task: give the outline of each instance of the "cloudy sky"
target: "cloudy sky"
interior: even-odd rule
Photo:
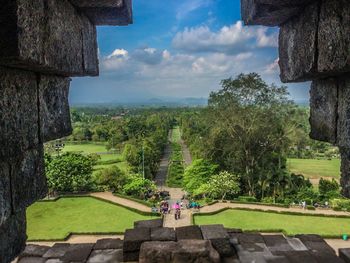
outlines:
[[[278,52],[277,48],[278,28],[254,27],[245,27],[240,19],[240,0],[133,0],[134,24],[126,27],[98,27],[98,34],[100,69],[100,76],[93,78],[74,78],[72,82],[70,101],[76,103],[138,102],[153,98],[165,98],[208,97],[209,93],[220,88],[220,80],[240,73],[257,72],[268,82],[279,84]],[[308,98],[308,84],[288,84],[291,97],[296,100],[304,100]]]

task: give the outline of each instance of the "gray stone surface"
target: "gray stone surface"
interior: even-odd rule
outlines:
[[[173,252],[173,258],[174,262],[184,263],[187,262],[211,262],[213,263],[220,262],[220,256],[216,250],[211,245],[210,241],[206,240],[178,240],[179,249]]]
[[[39,86],[39,105],[40,126],[41,138],[43,142],[45,142],[67,136],[71,134],[72,130],[70,118],[70,114],[68,98],[70,80],[69,78],[59,77],[47,75],[42,75],[40,79]]]
[[[98,75],[98,68],[96,38],[96,32],[91,23],[85,18],[83,14],[79,13],[68,0],[37,0],[33,1],[21,0],[15,1],[7,0],[4,2],[13,2],[4,4],[8,9],[1,7],[0,14],[7,12],[11,13],[6,22],[15,31],[12,32],[6,29],[0,29],[0,36],[2,36],[0,43],[0,49],[7,51],[0,53],[0,64],[7,66],[22,68],[45,73],[53,73],[68,76]]]
[[[180,249],[177,242],[170,241],[166,242],[153,241],[151,242],[146,242],[142,244],[140,251],[139,262],[141,263],[162,262],[173,262],[173,254],[172,256],[173,251]]]
[[[93,250],[87,262],[88,263],[114,263],[123,262],[123,251],[120,249],[107,249],[103,250]]]
[[[63,257],[70,246],[70,244],[64,243],[56,243],[42,256],[45,258],[61,258]]]
[[[6,222],[6,221],[10,216],[12,211],[11,196],[11,190],[10,169],[10,165],[6,162],[1,162],[0,160],[0,226]]]
[[[87,16],[88,16],[91,21],[96,25],[127,25],[133,23],[132,12],[132,0],[118,0],[114,1],[110,0],[105,0],[96,2],[84,0],[71,0],[74,5]]]
[[[20,256],[21,257],[30,257],[28,256],[35,257],[41,257],[51,248],[48,246],[43,246],[32,244],[28,244],[25,248],[25,249]]]
[[[340,248],[339,251],[339,257],[346,263],[350,263],[350,248]]]
[[[163,219],[152,219],[150,220],[135,221],[134,223],[134,227],[136,228],[140,228],[144,227],[149,228],[158,228],[163,226]]]
[[[346,72],[350,72],[350,11],[350,2],[347,0],[323,0],[321,5],[318,35],[318,71],[327,75],[338,75]]]
[[[35,147],[38,143],[38,133],[39,135],[38,122],[37,93],[37,82],[35,74],[21,70],[7,69],[0,66],[0,146],[0,160],[6,160],[11,157],[16,157],[20,153],[30,148]]]
[[[122,249],[123,247],[123,240],[119,239],[101,239],[97,241],[94,247],[94,250],[114,249]]]
[[[281,26],[279,38],[279,63],[281,72],[280,77],[283,82],[292,82],[309,80],[311,76],[314,76],[317,70],[317,59],[316,55],[317,41],[317,33],[319,17],[319,9],[318,2],[317,2],[304,8],[302,13],[287,22]]]
[[[11,165],[11,175],[12,205],[15,210],[20,210],[24,209],[36,201],[45,197],[47,193],[47,187],[46,178],[44,172],[43,147],[42,144],[35,149],[29,150],[22,155],[19,156]]]
[[[310,122],[311,128],[310,137],[316,140],[323,141],[335,144],[337,140],[337,136],[338,100],[338,85],[337,80],[333,79],[327,79],[321,80],[313,81],[311,86],[310,95]]]
[[[188,226],[175,228],[177,240],[192,239],[192,240],[197,239],[203,239],[201,231],[199,227],[195,225],[191,226]]]
[[[155,228],[151,229],[151,240],[154,241],[176,241],[176,234],[174,229],[172,228],[167,228],[164,227],[160,228]]]
[[[289,244],[293,249],[293,250],[298,251],[305,251],[307,250],[306,246],[302,243],[300,239],[296,238],[291,238],[287,237],[286,239]]]
[[[64,262],[86,262],[90,255],[92,251],[94,244],[87,243],[85,244],[71,244],[68,248],[62,259]]]
[[[18,211],[10,216],[0,227],[0,256],[1,262],[7,263],[14,259],[18,255],[22,252],[25,247],[26,237],[26,223],[25,210],[21,210],[23,211]]]
[[[208,240],[222,238],[229,238],[229,236],[226,229],[225,229],[223,225],[217,224],[215,225],[201,225],[200,227],[202,234],[203,238]]]
[[[41,257],[25,257],[21,258],[18,262],[19,263],[46,263],[46,259],[45,259]]]
[[[294,16],[298,15],[304,7],[312,1],[308,0],[299,0],[291,1],[287,0],[283,1],[269,0],[241,0],[241,11],[243,20],[246,25],[254,25],[277,26],[283,24]]]
[[[344,79],[338,79],[338,115],[337,138],[337,145],[340,147],[346,148],[350,148],[350,78],[346,78]]]
[[[148,228],[137,228],[133,229],[127,229],[125,232],[124,237],[123,250],[127,252],[130,251],[138,251],[140,248],[142,243],[146,241],[150,241],[151,240],[150,233],[150,229]]]

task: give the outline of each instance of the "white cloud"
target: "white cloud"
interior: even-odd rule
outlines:
[[[230,26],[224,26],[217,32],[212,32],[208,26],[201,26],[193,28],[187,28],[183,31],[176,34],[173,40],[173,45],[175,48],[189,52],[222,52],[230,54],[239,53],[258,47],[276,47],[277,45],[275,32],[269,34],[268,29],[261,27],[244,27],[242,21],[237,21],[236,23]]]
[[[101,61],[101,69],[104,70],[117,70],[122,68],[129,59],[129,54],[127,50],[123,49],[115,49],[111,54],[104,58],[100,59]]]
[[[176,18],[177,20],[181,20],[185,18],[192,12],[200,8],[210,5],[212,2],[212,0],[187,0],[181,5],[180,5],[176,12]]]
[[[269,64],[266,66],[264,71],[262,71],[266,74],[275,74],[279,73],[279,58],[277,58],[273,63]]]

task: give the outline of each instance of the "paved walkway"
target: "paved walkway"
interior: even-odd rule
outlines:
[[[168,142],[164,150],[164,152],[160,162],[159,169],[156,175],[154,180],[157,186],[160,187],[165,186],[166,184],[168,169],[170,156],[171,154],[171,147],[169,142]],[[168,139],[169,141],[172,135],[172,130],[169,131]]]
[[[140,203],[113,195],[113,193],[109,192],[99,192],[97,193],[91,193],[90,196],[92,196],[103,199],[104,200],[110,201],[114,203],[123,205],[124,206],[139,210],[145,212],[151,212],[151,208],[147,206]]]
[[[260,205],[250,204],[228,203],[222,203],[220,202],[212,205],[206,206],[200,209],[200,213],[213,212],[226,208],[242,208],[255,209],[267,211],[268,210],[272,211],[285,212],[292,212],[310,214],[314,214],[335,215],[341,215],[350,216],[350,212],[340,211],[336,211],[329,209],[324,209],[310,210],[298,208],[297,207],[291,208],[287,208],[271,206]]]

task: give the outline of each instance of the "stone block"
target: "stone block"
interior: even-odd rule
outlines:
[[[70,79],[68,78],[45,75],[42,75],[40,79],[39,86],[39,103],[40,129],[42,141],[45,142],[67,136],[71,134],[72,130],[70,118],[70,114],[68,98]]]
[[[264,239],[262,235],[257,233],[243,233],[238,235],[238,239],[239,243],[264,243]]]
[[[280,252],[289,251],[293,251],[293,249],[283,235],[264,235],[263,237],[266,245],[271,252],[275,255],[279,255],[282,253]]]
[[[203,238],[209,240],[214,239],[227,238],[228,240],[229,236],[226,230],[223,225],[216,224],[218,225],[204,225],[200,226]]]
[[[19,263],[46,263],[46,259],[41,257],[25,257],[21,258],[18,262]]]
[[[318,31],[318,71],[321,73],[332,76],[350,72],[350,11],[350,2],[347,0],[322,0],[322,3],[320,11],[320,17]]]
[[[286,251],[288,252],[284,252],[284,256],[287,258],[288,262],[293,263],[299,263],[303,262],[312,263],[318,263],[317,259],[309,252],[307,251]]]
[[[39,132],[38,117],[37,94],[37,83],[36,74],[20,70],[9,69],[0,67],[0,146],[0,160],[6,160],[11,157],[16,157],[18,154],[36,146],[39,142],[38,137]]]
[[[139,255],[140,251],[136,251],[128,252],[123,251],[123,262],[138,262],[139,260]]]
[[[339,148],[339,149],[341,157],[341,166],[340,168],[341,172],[340,183],[341,187],[341,191],[342,195],[348,198],[350,198],[350,148],[340,147]]]
[[[70,246],[70,244],[66,243],[56,243],[42,256],[45,258],[62,258],[65,254],[69,248]]]
[[[35,149],[29,150],[21,155],[17,158],[11,163],[11,179],[12,201],[13,209],[18,210],[24,209],[32,204],[36,201],[45,197],[47,193],[47,187],[46,178],[44,172],[43,150],[43,146],[41,145]]]
[[[148,220],[136,221],[134,223],[134,228],[140,228],[144,227],[149,228],[159,228],[163,226],[163,219],[150,219],[152,220]]]
[[[279,37],[279,63],[281,72],[280,77],[283,82],[292,82],[305,81],[315,76],[317,72],[317,41],[319,14],[319,3],[316,2],[305,7],[299,15],[291,19],[281,26]]]
[[[151,240],[150,233],[150,229],[148,228],[136,228],[134,229],[127,229],[125,232],[124,237],[123,250],[126,251],[138,251],[140,248],[142,243],[146,241],[150,241]]]
[[[95,250],[114,249],[122,249],[123,247],[123,240],[119,239],[115,239],[109,238],[111,239],[101,239],[97,241],[94,247]]]
[[[176,228],[176,234],[177,240],[192,239],[192,240],[199,239],[203,239],[201,231],[199,227],[194,225],[190,226],[188,226],[180,227]]]
[[[286,239],[289,244],[293,249],[293,250],[298,251],[305,251],[307,250],[306,246],[302,243],[300,239],[296,238],[289,238],[287,237]]]
[[[93,250],[87,262],[88,263],[114,263],[123,262],[123,251],[120,249],[107,249],[103,250]]]
[[[243,22],[247,25],[253,25],[276,26],[281,25],[290,19],[294,16],[299,14],[303,8],[313,0],[284,0],[280,1],[276,0],[241,0],[241,10]]]
[[[338,85],[337,80],[333,79],[327,79],[323,80],[316,80],[312,82],[310,93],[310,122],[311,128],[310,137],[316,140],[323,141],[335,144],[337,140],[337,136],[338,100]]]
[[[20,256],[20,258],[25,257],[41,257],[51,248],[48,246],[41,246],[33,244],[28,244],[25,248],[25,249]]]
[[[139,261],[140,263],[167,262],[173,262],[173,252],[179,249],[179,247],[178,243],[171,241],[165,242],[154,241],[150,242],[146,242],[142,244],[140,251]]]
[[[167,228],[163,227],[165,228],[152,228],[151,231],[151,240],[154,241],[176,241],[176,237],[175,230],[172,228]]]
[[[86,262],[90,255],[92,251],[94,244],[87,243],[85,244],[71,244],[68,248],[62,259],[64,262]]]
[[[0,161],[0,226],[6,222],[10,216],[12,211],[11,196],[11,189],[10,170],[10,166],[8,163]]]
[[[344,263],[344,261],[335,254],[326,253],[322,253],[316,252],[318,253],[311,253],[314,257],[318,263],[330,263],[328,262],[337,263]]]
[[[339,251],[339,257],[346,263],[350,263],[350,248],[340,248]]]
[[[294,237],[297,238],[303,242],[308,241],[318,242],[322,242],[324,241],[322,237],[318,235],[314,234],[299,234]]]
[[[25,247],[26,239],[26,219],[25,210],[21,210],[16,212],[9,217],[0,227],[0,256],[1,262],[10,262],[15,258],[22,252]]]
[[[186,262],[211,262],[213,263],[220,262],[220,256],[216,250],[211,245],[210,241],[206,240],[178,240],[179,249],[173,252],[173,262],[185,263]]]
[[[9,27],[0,27],[0,64],[13,67],[22,68],[43,73],[52,73],[67,76],[79,76],[90,75],[94,76],[98,74],[97,67],[98,68],[96,38],[96,32],[93,28],[93,25],[79,12],[74,7],[68,0],[35,0],[31,1],[23,0],[13,1],[9,0],[5,0],[5,4],[0,7],[0,17],[5,13],[6,21],[2,21]]]
[[[350,92],[350,78],[343,78],[345,79],[338,78],[338,114],[337,137],[337,144],[339,147],[350,148]]]
[[[132,0],[104,0],[100,1],[80,0],[71,0],[72,3],[81,11],[96,25],[127,25],[133,23],[132,12]]]

